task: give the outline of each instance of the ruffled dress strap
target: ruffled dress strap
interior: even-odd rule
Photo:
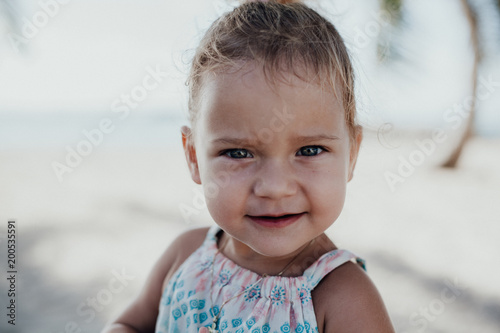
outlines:
[[[192,256],[199,257],[202,264],[201,268],[205,268],[209,267],[212,263],[218,249],[217,242],[217,235],[222,229],[217,225],[212,225],[208,230],[208,231],[203,242],[200,246]]]
[[[358,264],[366,271],[366,265],[364,260],[358,257],[350,251],[340,249],[336,249],[324,254],[315,262],[309,267],[305,270],[303,275],[307,280],[308,287],[313,290],[325,276],[335,269],[349,261],[355,262]]]
[[[217,237],[216,236],[219,231],[221,231],[221,228],[217,225],[212,225],[209,229],[206,236],[202,246],[209,245],[216,246],[217,241]]]

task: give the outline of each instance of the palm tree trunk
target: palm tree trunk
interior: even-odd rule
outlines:
[[[471,41],[474,53],[474,57],[471,80],[472,78],[472,95],[473,97],[470,109],[469,117],[468,117],[465,129],[460,140],[446,161],[440,166],[447,168],[455,168],[466,144],[471,137],[473,136],[476,113],[476,98],[478,75],[478,69],[480,58],[479,33],[476,12],[472,7],[470,2],[466,0],[461,0],[464,11],[469,24],[470,30]]]

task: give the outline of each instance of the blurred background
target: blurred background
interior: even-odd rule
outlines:
[[[84,1],[42,0],[0,0],[0,262],[3,276],[0,280],[0,332],[97,332],[137,295],[153,263],[176,236],[187,229],[214,224],[200,199],[202,191],[189,178],[181,147],[179,127],[186,123],[187,96],[184,84],[193,52],[204,31],[215,18],[235,5],[229,1],[90,0]],[[358,112],[366,134],[343,214],[327,232],[337,244],[367,259],[369,273],[381,292],[398,332],[500,332],[500,245],[500,170],[500,2],[496,0],[355,0],[307,2],[336,24],[352,55],[357,74]],[[9,324],[8,307],[7,221],[16,220],[16,326]]]

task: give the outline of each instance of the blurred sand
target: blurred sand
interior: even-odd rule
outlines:
[[[180,147],[122,149],[99,147],[59,183],[51,167],[51,161],[64,159],[65,149],[0,151],[0,178],[1,264],[5,267],[5,235],[7,219],[17,218],[19,271],[17,283],[18,295],[17,326],[7,325],[4,313],[0,324],[0,332],[39,332],[56,333],[69,331],[74,324],[84,332],[97,332],[136,295],[155,260],[175,236],[186,229],[210,224],[210,216],[202,210],[189,222],[180,214],[180,205],[192,206],[197,188],[190,180]],[[399,134],[379,141],[374,134],[367,133],[354,179],[351,183],[344,212],[328,233],[340,245],[367,259],[369,273],[383,296],[398,332],[500,332],[500,247],[497,242],[500,232],[500,140],[475,139],[468,145],[458,170],[446,170],[435,167],[443,157],[447,147],[440,147],[392,193],[384,178],[384,171],[397,172],[399,155],[407,158],[416,148],[415,137]],[[114,277],[113,270],[132,276],[119,292],[110,293],[109,283]],[[86,303],[97,297],[102,301],[97,310],[92,310]],[[0,306],[5,309],[7,298],[2,291]],[[6,280],[1,278],[0,286],[5,290]],[[451,291],[449,284],[458,286]]]

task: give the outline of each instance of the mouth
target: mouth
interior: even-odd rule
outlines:
[[[301,213],[288,213],[276,215],[272,215],[254,216],[247,215],[248,218],[254,222],[262,226],[272,228],[280,228],[285,227],[292,224],[302,217],[307,213],[303,212]]]

